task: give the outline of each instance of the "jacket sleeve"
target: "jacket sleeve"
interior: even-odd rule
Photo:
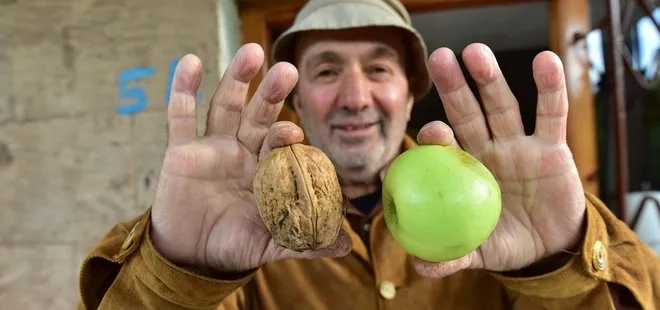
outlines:
[[[146,213],[128,222],[118,224],[98,243],[86,257],[81,266],[79,282],[80,299],[77,309],[243,309],[245,301],[244,285],[254,276],[254,270],[235,277],[210,278],[195,274],[169,262],[156,251],[151,241],[149,231],[151,214],[149,209]]]
[[[601,201],[591,194],[587,194],[586,228],[584,238],[575,255],[559,268],[551,272],[531,277],[510,276],[499,273],[492,274],[504,284],[512,309],[660,309],[660,257],[623,222],[616,217]]]

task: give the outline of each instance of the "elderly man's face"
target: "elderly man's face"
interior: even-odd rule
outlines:
[[[413,99],[409,89],[405,68],[406,55],[402,36],[390,29],[362,29],[346,31],[327,31],[311,33],[302,36],[298,45],[297,61],[300,78],[297,90],[294,96],[294,103],[309,142],[322,149],[331,157],[343,179],[361,182],[371,181],[386,164],[398,153],[410,115]]]

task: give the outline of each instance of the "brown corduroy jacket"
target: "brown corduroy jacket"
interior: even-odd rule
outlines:
[[[553,260],[562,263],[550,269],[542,264],[518,273],[498,273],[481,270],[466,270],[443,279],[430,279],[419,276],[413,268],[411,258],[392,238],[386,227],[381,209],[377,208],[371,215],[359,217],[357,212],[349,212],[343,227],[351,234],[354,250],[344,258],[305,260],[285,260],[268,264],[242,275],[210,278],[194,274],[170,263],[155,250],[150,238],[150,209],[136,219],[115,226],[88,255],[82,265],[80,276],[81,309],[374,309],[655,309],[660,309],[660,258],[605,206],[594,195],[586,194],[588,203],[585,224],[585,236],[576,254]]]

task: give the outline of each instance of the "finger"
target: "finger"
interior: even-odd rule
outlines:
[[[246,101],[250,83],[263,64],[264,60],[264,53],[262,48],[256,44],[246,44],[239,49],[221,79],[215,93],[212,97],[207,119],[206,134],[223,134],[235,136],[238,130],[240,124],[244,106]]]
[[[331,245],[327,247],[321,249],[299,252],[291,250],[284,250],[283,255],[284,257],[304,259],[311,259],[327,257],[342,257],[350,253],[352,249],[352,242],[350,237],[348,233],[342,228],[339,233],[335,242]]]
[[[440,278],[449,276],[465,269],[474,268],[473,263],[476,252],[472,252],[472,253],[455,260],[444,262],[432,262],[417,258],[414,261],[414,266],[417,273],[424,277],[431,278]]]
[[[443,122],[439,121],[433,121],[423,126],[418,133],[417,138],[419,144],[435,144],[445,146],[460,147],[454,136],[453,130],[449,126]]]
[[[244,116],[237,134],[238,139],[251,151],[255,153],[259,151],[266,135],[272,124],[276,121],[282,107],[284,100],[292,90],[298,80],[298,74],[296,68],[289,63],[281,62],[273,66],[267,73],[245,110]]]
[[[263,158],[270,151],[275,148],[281,147],[292,144],[303,142],[304,136],[302,129],[298,126],[291,122],[285,121],[281,121],[273,124],[269,130],[263,143],[259,155],[259,159]]]
[[[173,81],[171,87],[171,93],[170,100],[168,104],[168,139],[169,143],[175,145],[187,143],[196,139],[197,135],[196,105],[195,100],[196,94],[201,82],[202,63],[198,57],[192,54],[187,54],[179,61],[175,70]]]
[[[557,55],[551,52],[545,51],[536,56],[533,62],[533,72],[538,91],[537,115],[535,132],[535,136],[545,141],[552,143],[562,143],[566,141],[566,132],[568,112],[569,108],[565,78],[561,61]]]
[[[504,77],[492,51],[484,44],[475,43],[466,47],[462,55],[466,67],[477,84],[484,108],[491,133],[494,139],[507,139],[513,137],[524,135],[524,129],[520,113],[518,102],[507,83]]]
[[[476,155],[490,138],[487,125],[479,104],[469,87],[463,75],[459,64],[454,54],[450,49],[444,48],[440,48],[432,53],[428,62],[429,70],[440,97],[449,121],[452,126],[455,130],[458,141],[467,151]]]

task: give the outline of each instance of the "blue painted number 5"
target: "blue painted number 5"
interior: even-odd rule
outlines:
[[[146,91],[142,87],[138,86],[129,87],[130,82],[139,80],[139,79],[148,77],[156,73],[156,67],[140,67],[136,68],[132,68],[122,71],[119,76],[118,86],[119,100],[133,100],[133,103],[121,104],[117,107],[117,113],[121,115],[130,115],[138,113],[142,111],[146,108],[148,100]]]

